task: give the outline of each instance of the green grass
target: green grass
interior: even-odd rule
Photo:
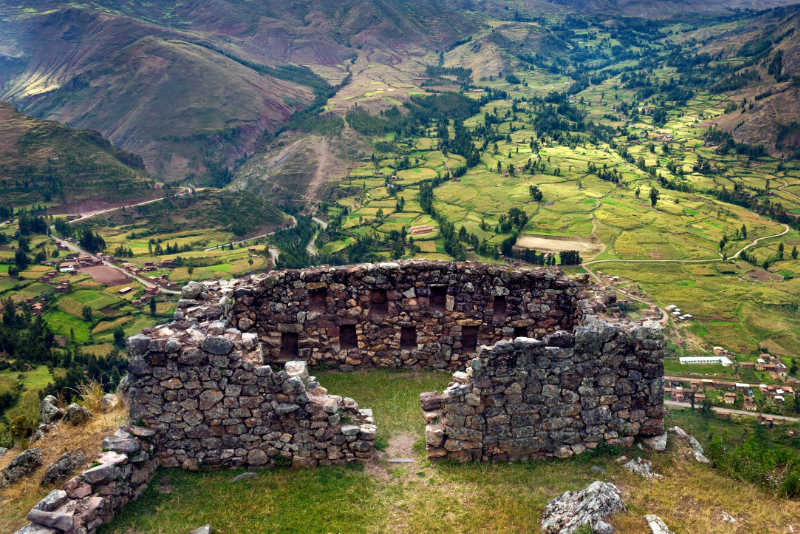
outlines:
[[[58,310],[54,310],[43,315],[44,319],[53,331],[58,334],[65,336],[69,336],[74,332],[74,341],[78,343],[86,343],[89,339],[89,332],[90,324],[87,322],[71,314]]]

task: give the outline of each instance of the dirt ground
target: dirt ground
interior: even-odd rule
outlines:
[[[80,272],[90,275],[94,281],[109,286],[119,285],[130,282],[132,280],[118,271],[110,267],[104,266],[95,266],[80,269]]]
[[[591,241],[593,240],[569,237],[526,235],[519,238],[516,244],[517,247],[528,249],[532,249],[555,252],[574,250],[585,253],[596,252],[602,249],[602,243]]]

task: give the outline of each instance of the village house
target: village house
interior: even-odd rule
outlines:
[[[727,392],[723,395],[723,400],[726,405],[731,405],[735,404],[736,400],[737,397],[735,393]]]

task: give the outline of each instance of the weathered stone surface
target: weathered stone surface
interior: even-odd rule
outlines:
[[[181,297],[185,299],[197,299],[202,293],[204,289],[204,286],[201,282],[192,281],[187,284],[181,289]]]
[[[639,457],[632,459],[622,466],[627,470],[642,477],[650,480],[655,479],[662,479],[663,476],[653,471],[652,462],[648,460]]]
[[[91,417],[91,412],[84,407],[76,403],[72,403],[67,408],[64,417],[66,421],[73,425],[82,425],[88,422]]]
[[[254,472],[244,472],[231,478],[230,481],[232,483],[251,478],[254,478],[258,475]]]
[[[207,337],[203,342],[201,348],[210,353],[218,355],[226,355],[230,353],[233,348],[233,342],[224,337],[216,335],[212,335]]]
[[[16,531],[15,534],[59,534],[57,530],[31,523]]]
[[[40,406],[40,423],[46,425],[54,422],[62,418],[65,412],[59,408],[57,404],[57,399],[52,395],[47,395],[42,400]]]
[[[704,450],[701,444],[696,439],[681,428],[677,426],[671,427],[670,431],[674,433],[680,438],[687,442],[691,449],[695,460],[700,463],[709,464],[710,462],[704,454]]]
[[[572,534],[584,525],[590,525],[594,530],[599,522],[604,522],[614,514],[624,511],[626,507],[623,501],[619,490],[614,484],[597,481],[580,491],[568,491],[548,503],[542,515],[541,525],[542,531],[546,534]]]
[[[58,531],[67,532],[72,530],[74,525],[74,519],[72,515],[58,512],[49,512],[36,509],[32,509],[28,514],[27,519],[33,523],[58,530]]]
[[[119,399],[117,395],[112,393],[106,393],[102,398],[100,404],[100,409],[102,412],[107,413],[115,409],[119,404]]]
[[[86,460],[84,453],[80,450],[65,453],[54,462],[48,466],[42,478],[41,485],[46,486],[67,478],[74,470],[83,464]]]
[[[657,451],[662,452],[666,450],[668,440],[668,436],[666,432],[660,435],[650,438],[644,439],[643,442],[649,447]]]
[[[466,369],[453,374],[453,383],[440,395],[423,393],[420,398],[424,418],[429,425],[442,425],[434,431],[426,432],[428,458],[447,458],[458,461],[521,460],[542,457],[568,458],[594,447],[602,441],[629,447],[637,437],[647,438],[652,432],[663,433],[663,393],[660,388],[651,388],[640,370],[645,366],[652,367],[652,380],[659,380],[663,373],[662,352],[647,348],[643,342],[658,340],[662,332],[652,326],[635,326],[629,331],[590,316],[573,334],[558,331],[541,341],[520,337],[482,348]],[[642,424],[649,413],[648,426]]]
[[[211,525],[208,524],[203,526],[193,530],[188,534],[212,534],[212,530]]]
[[[661,518],[653,514],[645,515],[645,520],[646,520],[651,530],[652,534],[674,534],[667,526]]]
[[[27,475],[32,471],[41,466],[43,462],[41,451],[37,447],[23,452],[12,460],[7,467],[0,472],[0,488],[3,488],[16,482]]]
[[[63,490],[56,489],[58,490],[53,490],[45,497],[38,502],[33,509],[49,512],[54,510],[61,506],[65,502],[67,501],[68,497],[67,493]]]
[[[4,447],[0,447],[0,458],[2,458],[8,451],[8,449]]]

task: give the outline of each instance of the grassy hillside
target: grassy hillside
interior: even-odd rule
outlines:
[[[146,175],[144,165],[140,157],[115,148],[97,132],[70,129],[54,122],[35,119],[17,112],[12,105],[0,103],[0,188],[3,192],[3,205],[22,205],[41,202],[72,203],[87,200],[105,200],[141,198],[151,194],[154,182]]]

